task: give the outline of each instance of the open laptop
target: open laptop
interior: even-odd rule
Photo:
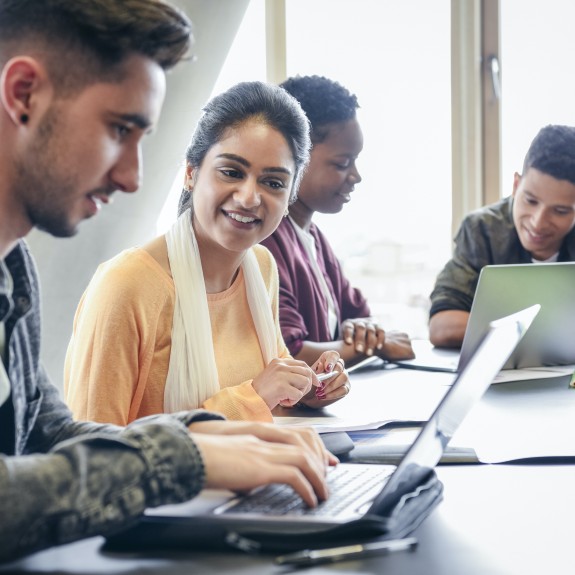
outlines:
[[[217,521],[231,529],[246,527],[281,533],[307,533],[322,528],[339,526],[370,515],[385,516],[405,494],[411,493],[428,480],[454,433],[473,406],[477,403],[518,343],[539,311],[539,306],[534,306],[515,314],[491,323],[485,335],[477,345],[474,353],[398,465],[358,464],[341,463],[327,473],[331,497],[314,509],[308,508],[289,486],[272,485],[257,489],[248,495],[236,496],[226,491],[205,490],[200,496],[187,503],[160,507],[148,510],[144,518],[159,527],[173,521],[174,530],[180,537],[186,520],[200,526]]]
[[[485,266],[481,271],[464,338],[460,352],[435,348],[423,344],[418,348],[415,344],[416,359],[396,362],[403,367],[435,371],[458,372],[466,362],[481,339],[490,321],[508,315],[532,305],[539,304],[541,309],[528,334],[506,361],[503,369],[538,367],[575,364],[575,299],[573,295],[575,284],[575,262],[560,262]]]

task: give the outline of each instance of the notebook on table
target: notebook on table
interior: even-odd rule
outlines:
[[[206,490],[191,502],[148,510],[140,525],[145,528],[124,535],[124,541],[145,541],[146,537],[159,538],[167,536],[186,540],[186,525],[194,527],[218,524],[227,528],[229,533],[264,533],[289,539],[290,534],[304,534],[307,545],[313,540],[311,536],[334,528],[373,522],[394,514],[405,498],[417,499],[418,491],[435,476],[434,470],[454,433],[473,406],[477,403],[520,340],[538,312],[537,305],[514,315],[492,322],[473,354],[397,466],[388,465],[341,463],[327,473],[331,497],[316,508],[308,508],[291,488],[283,485],[272,485],[257,489],[248,495],[235,496],[227,492]],[[417,525],[417,507],[407,524],[413,528]]]
[[[452,350],[428,349],[423,347],[422,352],[413,360],[394,362],[404,367],[418,369],[453,372],[459,371],[472,354],[490,321],[508,315],[532,305],[539,304],[541,309],[527,335],[510,356],[502,369],[509,369],[568,365],[575,364],[575,299],[573,295],[575,284],[575,262],[559,262],[503,265],[488,265],[481,270],[460,354]]]

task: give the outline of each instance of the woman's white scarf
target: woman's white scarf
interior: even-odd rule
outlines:
[[[191,210],[187,209],[178,219],[166,235],[169,262],[175,287],[175,305],[172,329],[170,361],[164,394],[164,412],[170,412],[197,408],[220,390],[218,374],[214,352],[208,303],[199,251],[191,221]],[[271,303],[254,253],[251,248],[246,253],[241,266],[243,273],[248,303],[266,366],[277,354],[277,341]]]

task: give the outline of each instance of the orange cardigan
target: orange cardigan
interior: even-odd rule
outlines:
[[[141,248],[131,248],[99,267],[80,301],[74,321],[74,327],[65,362],[64,389],[65,397],[76,419],[115,423],[122,426],[140,417],[163,412],[165,383],[170,358],[172,321],[175,301],[175,289],[172,279],[152,256]],[[207,295],[215,354],[221,390],[201,406],[235,420],[274,421],[269,409],[250,383],[265,367],[255,328],[248,305],[243,274],[241,270],[232,286],[225,292]],[[254,249],[272,304],[280,357],[289,357],[278,323],[278,274],[275,262],[267,249],[257,245]]]

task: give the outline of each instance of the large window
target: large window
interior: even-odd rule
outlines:
[[[320,74],[338,81],[357,94],[361,107],[359,114],[366,144],[358,163],[363,179],[354,192],[352,202],[338,215],[316,215],[316,221],[331,241],[352,283],[364,291],[374,312],[390,328],[402,329],[415,337],[427,337],[428,297],[438,270],[449,256],[451,246],[450,217],[451,209],[450,86],[450,0],[290,0],[286,2],[287,34],[287,75]],[[217,94],[238,81],[265,78],[265,1],[252,0],[212,93]],[[162,232],[172,220],[183,177],[178,175],[157,229]]]
[[[337,80],[357,94],[361,107],[359,114],[366,143],[358,164],[364,181],[356,187],[351,203],[338,215],[316,215],[315,220],[331,241],[353,283],[365,292],[376,315],[382,318],[387,326],[404,330],[414,337],[427,337],[428,298],[436,275],[452,252],[452,231],[465,213],[487,199],[510,194],[514,171],[521,171],[524,154],[539,128],[550,123],[575,124],[575,76],[571,73],[575,43],[571,25],[575,17],[575,5],[563,0],[484,0],[480,3],[464,0],[286,0],[286,74],[321,74]],[[216,94],[240,80],[266,79],[266,0],[251,0],[243,21],[212,94]],[[502,89],[496,121],[487,128],[481,125],[480,94],[487,60],[493,48],[499,57]],[[453,102],[453,110],[468,106],[453,123],[459,138],[453,149],[464,165],[453,166],[459,173],[452,185],[452,103],[451,99],[452,49],[464,66],[456,72],[462,101]],[[178,177],[158,228],[161,232],[173,219],[183,177]],[[474,38],[490,38],[482,57]],[[456,29],[457,44],[451,45],[452,27]],[[486,162],[488,153],[498,156]],[[452,24],[452,8],[457,14]],[[452,198],[455,215],[452,223]]]
[[[503,197],[512,192],[513,172],[521,172],[524,156],[531,141],[540,128],[548,124],[560,124],[575,125],[575,75],[573,69],[575,58],[575,35],[572,30],[575,19],[575,4],[564,0],[502,0],[500,4],[501,18],[502,108],[502,183],[501,190]]]
[[[437,273],[451,253],[451,128],[450,71],[450,1],[443,0],[288,0],[287,5],[287,75],[319,74],[335,79],[357,94],[361,108],[359,112],[365,143],[358,164],[363,180],[356,188],[351,201],[339,215],[317,215],[314,220],[328,236],[354,284],[361,288],[367,296],[373,310],[388,326],[403,329],[415,337],[427,337],[428,297]]]

